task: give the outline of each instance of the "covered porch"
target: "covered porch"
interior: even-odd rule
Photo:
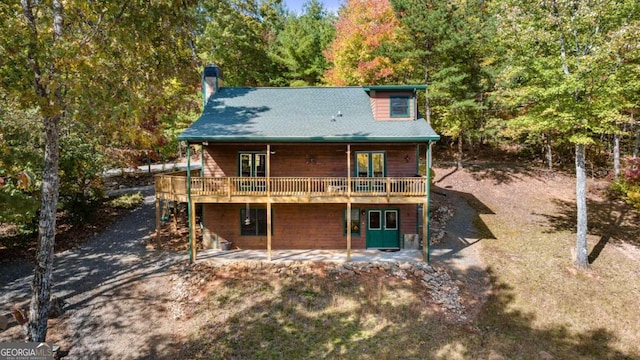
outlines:
[[[344,263],[347,255],[347,250],[318,250],[314,249],[302,250],[272,250],[270,260],[266,250],[230,250],[226,251],[213,249],[199,251],[198,259],[201,260],[223,263],[229,263],[241,261],[252,261],[259,262],[263,261],[282,262],[317,262]],[[375,262],[379,263],[386,262],[419,262],[423,260],[421,250],[403,249],[396,251],[384,251],[368,249],[359,249],[357,250],[351,250],[351,255],[350,260],[354,262]]]

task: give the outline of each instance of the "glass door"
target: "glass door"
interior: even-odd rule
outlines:
[[[386,176],[385,161],[385,152],[356,152],[356,177],[361,178],[368,178],[366,179],[355,179],[354,191],[367,192],[373,191],[378,192],[384,191],[384,180],[377,180],[371,178],[382,178]]]

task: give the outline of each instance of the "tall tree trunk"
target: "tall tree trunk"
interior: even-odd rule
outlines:
[[[457,169],[463,169],[463,165],[462,161],[463,157],[463,135],[461,132],[458,136],[458,143],[457,162]]]
[[[586,192],[586,180],[585,157],[585,144],[576,144],[575,164],[576,166],[576,191],[577,213],[577,232],[576,251],[575,266],[579,269],[586,269],[589,267],[588,260],[587,235],[587,215]]]
[[[634,146],[633,155],[634,159],[638,157],[638,155],[640,147],[640,122],[636,124],[635,123],[636,129],[636,134]],[[631,115],[631,123],[635,122],[634,121],[634,111],[632,108]]]
[[[545,138],[546,142],[545,140],[546,155],[547,165],[549,170],[553,170],[553,163],[552,146],[552,142],[550,136],[546,135]]]
[[[425,84],[427,87],[425,91],[425,117],[428,124],[431,125],[431,113],[429,95],[429,60],[428,56],[426,56],[425,61]]]
[[[638,156],[639,151],[640,147],[640,124],[638,125],[637,126],[636,135],[634,147],[633,156],[635,158],[639,157]]]
[[[614,144],[613,148],[614,158],[614,175],[615,179],[618,179],[620,172],[620,135],[616,133],[615,135],[614,133]]]
[[[59,184],[58,167],[59,159],[58,136],[58,117],[49,117],[44,119],[45,131],[45,157],[43,173],[41,206],[40,211],[38,245],[36,256],[36,261],[32,286],[33,292],[30,305],[29,319],[27,336],[29,341],[38,342],[44,342],[47,334],[47,325],[52,283],[53,258],[55,239],[56,218]]]
[[[45,146],[42,182],[42,196],[40,210],[38,243],[32,288],[33,292],[30,304],[29,319],[27,327],[27,340],[34,342],[42,342],[46,341],[48,315],[51,294],[57,206],[59,191],[59,131],[58,127],[62,112],[61,89],[55,85],[56,69],[54,59],[49,60],[46,86],[43,81],[43,73],[39,61],[37,20],[33,10],[34,5],[32,0],[21,0],[22,11],[30,31],[31,38],[27,48],[27,52],[33,72],[34,80],[33,82],[36,94],[42,101],[46,110],[41,105],[41,110],[45,133]],[[62,36],[63,20],[63,8],[60,0],[52,0],[53,18],[53,47]]]

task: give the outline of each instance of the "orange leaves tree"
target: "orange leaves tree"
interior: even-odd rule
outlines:
[[[339,13],[339,18],[336,24],[336,37],[325,52],[325,56],[332,66],[325,74],[325,82],[331,85],[357,85],[395,83],[399,82],[405,78],[407,73],[411,73],[411,66],[409,61],[400,59],[394,59],[393,50],[397,44],[403,41],[398,29],[401,25],[395,16],[389,0],[347,0],[344,6]]]

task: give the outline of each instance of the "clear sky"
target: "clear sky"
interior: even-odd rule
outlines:
[[[343,0],[318,0],[324,4],[325,9],[329,11],[337,14],[337,12],[342,4],[343,4]],[[293,11],[297,13],[301,13],[303,4],[308,0],[283,0],[286,4],[288,9]]]

